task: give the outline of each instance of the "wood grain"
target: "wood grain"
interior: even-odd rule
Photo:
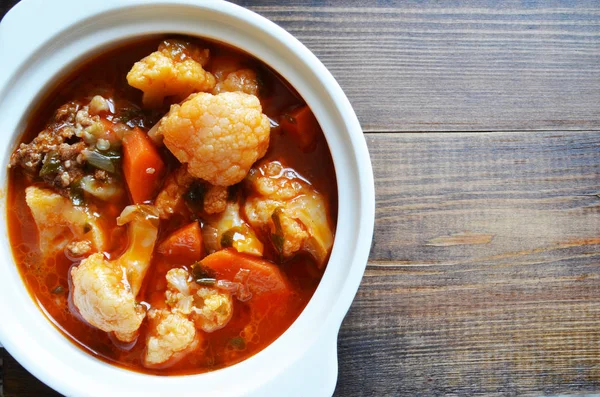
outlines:
[[[600,390],[600,317],[598,251],[599,246],[594,246],[595,254],[576,255],[547,262],[519,263],[491,262],[487,264],[457,267],[435,266],[406,266],[401,263],[388,263],[385,270],[375,266],[368,269],[354,304],[342,327],[339,341],[340,373],[336,396],[410,396],[455,395],[462,396],[485,395],[509,396],[596,393]]]
[[[510,255],[506,260],[520,260],[524,254],[558,257],[573,244],[600,237],[600,134],[596,132],[527,132],[515,133],[453,134],[368,134],[367,139],[374,166],[377,196],[377,219],[371,257],[375,262],[401,261],[409,265],[446,265],[483,262]],[[459,245],[461,233],[472,239]]]
[[[3,366],[0,370],[0,374],[4,373],[4,382],[0,384],[0,396],[3,397],[57,397],[61,395],[49,388],[30,374],[12,357],[3,349],[0,349],[0,362],[3,362]]]
[[[446,395],[549,395],[600,391],[600,134],[595,132],[547,133],[524,132],[485,134],[376,134],[367,136],[376,176],[377,204],[376,232],[369,266],[351,310],[342,327],[339,340],[340,374],[336,396]]]
[[[582,130],[597,129],[600,121],[600,26],[600,10],[598,2],[550,1],[430,1],[374,2],[294,1],[295,6],[274,1],[245,1],[239,2],[277,23],[294,35],[316,54],[337,79],[354,106],[365,131],[457,131]]]

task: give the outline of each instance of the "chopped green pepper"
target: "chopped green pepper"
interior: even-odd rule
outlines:
[[[108,172],[114,174],[119,173],[120,169],[121,161],[121,153],[114,151],[110,151],[102,152],[95,150],[89,150],[85,152],[85,158],[88,163],[94,167]]]
[[[126,124],[128,127],[133,128],[138,127],[142,128],[147,129],[151,127],[162,117],[161,113],[155,110],[146,110],[135,108],[123,108],[118,114],[115,119],[120,122]]]
[[[198,280],[207,279],[215,279],[214,274],[214,272],[209,268],[203,265],[201,261],[197,261],[199,262],[195,262],[192,266],[192,276],[195,281],[198,282]]]
[[[222,234],[220,244],[222,248],[232,247],[234,242],[236,239],[236,234],[240,234],[243,238],[244,234],[244,231],[242,227],[238,226],[237,227],[233,227],[229,229]]]
[[[42,177],[53,174],[57,174],[63,171],[62,163],[59,156],[58,152],[54,151],[49,151],[46,155],[39,173],[39,176]]]
[[[81,178],[70,184],[68,191],[69,197],[75,206],[83,206],[85,203],[84,195],[84,191],[81,182]]]

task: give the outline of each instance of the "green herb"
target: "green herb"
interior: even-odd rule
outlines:
[[[126,124],[130,122],[135,119],[144,117],[144,113],[142,109],[134,108],[123,108],[125,109],[121,109],[116,118],[119,121]],[[136,125],[133,125],[132,128]]]
[[[221,239],[220,244],[222,248],[232,247],[235,240],[236,234],[239,234],[243,236],[244,231],[241,227],[237,226],[230,229],[223,233]]]
[[[238,350],[244,350],[246,347],[246,343],[244,339],[244,338],[238,336],[233,338],[229,342],[231,346]]]
[[[214,278],[201,278],[195,280],[196,283],[203,286],[213,286],[215,285],[217,280]]]
[[[40,177],[44,177],[49,175],[56,174],[63,171],[62,163],[59,156],[58,152],[54,151],[49,151],[46,155],[44,159],[43,164],[40,170],[39,175]]]
[[[197,261],[199,262],[195,262],[192,266],[192,276],[194,280],[211,279],[215,279],[215,276],[213,271],[209,268],[204,265],[203,265],[201,261]]]
[[[274,245],[276,250],[281,254],[283,253],[283,248],[285,240],[280,218],[282,213],[282,208],[278,208],[272,213],[271,218],[275,227],[275,233],[271,233],[271,239]]]
[[[51,292],[53,294],[60,294],[64,293],[64,287],[60,286],[55,287]]]
[[[85,203],[84,192],[80,178],[72,183],[69,187],[68,191],[69,197],[75,206],[83,206]]]
[[[203,210],[204,198],[206,191],[205,185],[200,182],[195,181],[188,189],[184,195],[184,199],[187,205],[192,211],[196,212],[200,212]]]
[[[147,129],[151,127],[162,117],[161,113],[155,110],[146,110],[135,108],[125,108],[120,110],[120,111],[115,118],[118,121],[125,124],[131,128],[138,127],[142,128]]]
[[[271,238],[274,245],[277,251],[281,254],[283,253],[283,248],[285,240],[283,236],[275,234],[271,234]]]
[[[120,171],[121,159],[121,154],[115,151],[111,151],[101,152],[97,150],[89,150],[84,153],[86,153],[85,158],[88,163],[94,167],[108,172],[114,174],[118,173]]]

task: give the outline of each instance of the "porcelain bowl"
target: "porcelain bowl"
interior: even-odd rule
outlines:
[[[176,33],[209,38],[240,48],[266,63],[292,84],[312,109],[322,127],[332,154],[338,182],[339,210],[335,242],[327,269],[313,297],[299,317],[286,332],[264,350],[244,361],[230,367],[199,375],[161,377],[132,372],[108,364],[83,351],[68,340],[51,324],[27,292],[13,260],[8,239],[6,222],[1,222],[0,231],[5,236],[0,245],[0,342],[31,373],[58,392],[71,396],[241,396],[323,396],[332,394],[337,380],[337,333],[355,295],[364,272],[372,238],[374,219],[374,182],[369,155],[359,122],[347,98],[331,74],[311,52],[291,35],[270,21],[246,9],[223,1],[161,0],[104,0],[100,2],[73,0],[24,0],[10,11],[0,24],[0,164],[6,164],[33,110],[48,89],[77,64],[97,53],[132,39],[155,34]],[[0,182],[6,191],[7,168],[0,167]],[[2,211],[8,211],[5,194],[1,194]]]

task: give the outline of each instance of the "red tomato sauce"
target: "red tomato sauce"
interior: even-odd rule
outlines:
[[[234,298],[233,317],[224,328],[210,333],[202,333],[201,344],[199,348],[176,363],[165,368],[146,368],[142,361],[148,325],[147,321],[143,321],[137,341],[127,345],[117,342],[115,338],[83,321],[70,300],[70,269],[82,260],[70,257],[61,251],[49,258],[43,258],[40,251],[37,227],[25,200],[25,187],[32,185],[44,186],[44,182],[14,167],[9,170],[7,217],[10,241],[16,265],[30,294],[54,326],[81,349],[108,363],[134,371],[159,375],[175,375],[201,373],[232,365],[245,359],[265,348],[283,333],[301,313],[316,289],[325,269],[317,265],[310,255],[302,253],[286,260],[259,234],[265,246],[264,259],[276,265],[289,287],[289,296],[282,300],[241,301]],[[196,41],[204,48],[210,48],[211,60],[205,69],[211,71],[211,64],[220,58],[235,57],[244,65],[256,71],[260,78],[260,100],[265,114],[273,121],[266,160],[278,160],[297,171],[326,199],[331,226],[334,231],[337,217],[337,192],[334,168],[329,149],[318,124],[310,135],[314,137],[309,150],[275,123],[285,118],[289,125],[289,113],[305,105],[301,97],[276,73],[264,64],[242,52],[216,42]],[[57,108],[69,101],[82,99],[100,92],[113,97],[116,108],[141,107],[141,92],[128,85],[125,76],[134,63],[154,51],[163,37],[157,37],[127,44],[99,55],[76,68],[51,90],[33,113],[20,142],[29,142],[48,124]],[[101,216],[101,221],[110,239],[106,252],[109,258],[118,257],[127,247],[126,228],[117,226],[115,220],[124,207],[132,203],[130,196],[126,194],[119,200],[104,201],[91,199]],[[137,299],[154,307],[164,305],[167,271],[175,266],[193,266],[183,260],[175,263],[155,250],[150,268]],[[190,223],[188,218],[175,216],[168,220],[161,220],[156,248],[173,231]],[[158,150],[166,165],[166,177],[180,163],[164,148]],[[146,132],[151,127],[152,120],[139,121],[139,128]],[[159,118],[168,111],[168,104],[156,111],[155,118]],[[240,186],[239,191],[243,201],[248,193]]]

